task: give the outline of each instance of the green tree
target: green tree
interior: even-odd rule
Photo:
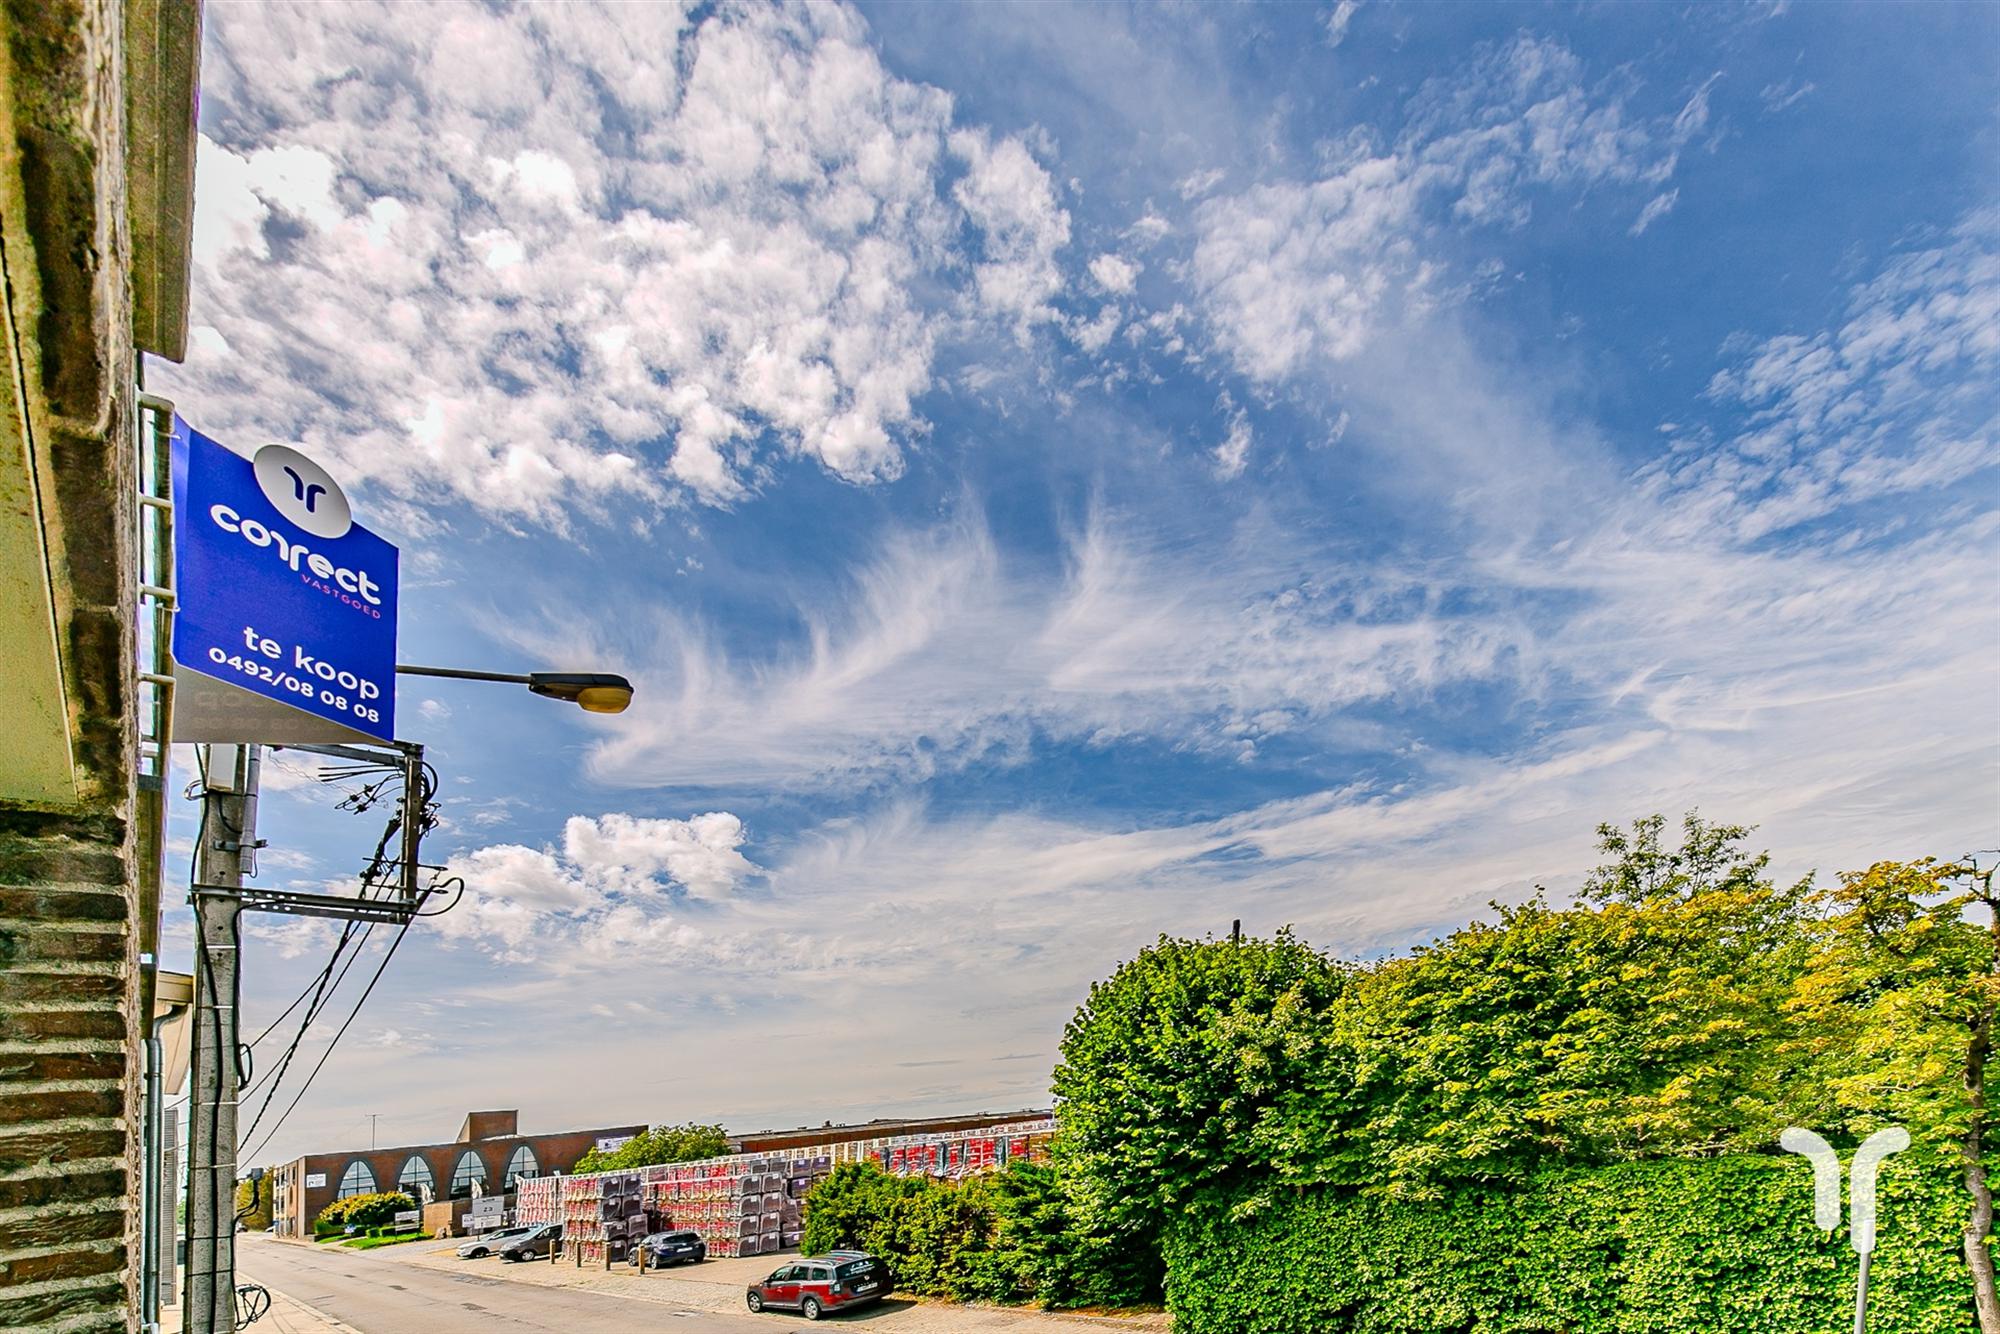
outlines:
[[[250,1231],[260,1232],[271,1225],[274,1205],[273,1177],[267,1168],[254,1180],[247,1178],[238,1182],[235,1195],[235,1220]]]
[[[683,1125],[663,1125],[650,1128],[614,1150],[607,1152],[593,1148],[578,1161],[574,1170],[579,1173],[620,1170],[649,1165],[690,1161],[726,1155],[730,1150],[727,1132],[720,1126],[689,1123]]]
[[[1598,825],[1599,851],[1610,858],[1586,878],[1581,898],[1586,902],[1640,904],[1669,899],[1686,899],[1712,892],[1750,892],[1763,885],[1769,853],[1748,853],[1742,846],[1752,827],[1708,824],[1694,810],[1683,815],[1681,845],[1671,849],[1664,844],[1665,817],[1658,813],[1635,820],[1629,834],[1610,823]]]
[[[1968,1195],[1963,1250],[1982,1334],[2000,1334],[2000,1304],[1990,1246],[1995,1211],[1987,1158],[1993,1147],[1994,1033],[1996,1003],[2000,1003],[2000,912],[1989,871],[1927,859],[1882,863],[1842,876],[1816,900],[1825,912],[1820,952],[1800,979],[1790,1006],[1819,1084],[1827,1089],[1848,1134],[1856,1139],[1881,1124],[1901,1124],[1912,1134],[1912,1152],[1955,1165]]]
[[[1807,884],[1780,889],[1761,877],[1767,859],[1737,849],[1746,830],[1705,824],[1690,814],[1681,850],[1662,848],[1660,816],[1637,821],[1631,836],[1602,825],[1600,847],[1612,858],[1589,877],[1579,906],[1553,908],[1542,894],[1519,906],[1494,905],[1497,921],[1472,923],[1406,958],[1387,961],[1359,973],[1341,1008],[1339,1042],[1352,1052],[1352,1068],[1315,1081],[1325,1099],[1344,1099],[1348,1134],[1327,1143],[1331,1181],[1413,1195],[1432,1193],[1449,1181],[1520,1178],[1549,1162],[1586,1163],[1767,1146],[1782,1125],[1789,1092],[1784,1002],[1809,951]]]
[[[1161,1229],[1200,1195],[1255,1190],[1296,1176],[1327,1132],[1323,1108],[1301,1106],[1310,1085],[1336,1085],[1344,1054],[1330,1043],[1331,1015],[1347,984],[1347,972],[1286,931],[1269,940],[1188,940],[1163,937],[1092,990],[1065,1032],[1053,1080],[1062,1126],[1053,1150],[1079,1224],[1137,1255],[1158,1257]]]

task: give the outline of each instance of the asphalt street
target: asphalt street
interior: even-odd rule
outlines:
[[[577,1290],[511,1282],[474,1273],[441,1272],[361,1252],[332,1248],[315,1249],[260,1239],[237,1249],[240,1280],[260,1283],[319,1309],[365,1334],[492,1334],[496,1331],[551,1331],[562,1334],[743,1334],[790,1330],[797,1317],[721,1315]]]

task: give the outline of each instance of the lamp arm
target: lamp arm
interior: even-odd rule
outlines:
[[[461,669],[398,664],[395,669],[398,674],[444,678],[522,684],[529,684],[531,677],[525,674],[513,674]]]

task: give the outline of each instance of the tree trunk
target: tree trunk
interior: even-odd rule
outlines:
[[[1996,1290],[1995,1267],[1988,1241],[1994,1223],[1994,1200],[1983,1157],[1986,1114],[1984,1081],[1991,1050],[1993,1007],[1983,996],[1979,1001],[1968,1046],[1965,1076],[1969,1115],[1962,1150],[1966,1185],[1973,1201],[1964,1239],[1964,1255],[1973,1280],[1976,1313],[1981,1334],[2000,1334],[2000,1290]],[[1990,931],[2000,947],[2000,911],[1995,911],[1989,895],[1988,906],[1993,918]],[[2000,953],[1995,954],[1994,965],[2000,965]]]

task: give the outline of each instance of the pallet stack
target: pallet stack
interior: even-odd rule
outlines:
[[[896,1175],[924,1174],[957,1178],[999,1168],[1014,1158],[1045,1159],[1055,1122],[1047,1120],[966,1131],[834,1144],[761,1155],[737,1155],[623,1171],[521,1181],[516,1213],[523,1222],[562,1221],[566,1246],[579,1247],[585,1265],[625,1259],[637,1241],[652,1231],[691,1230],[701,1234],[713,1258],[776,1254],[802,1244],[806,1195],[839,1162],[873,1161]]]
[[[572,1177],[565,1180],[562,1194],[564,1245],[566,1251],[581,1250],[583,1261],[602,1264],[605,1233],[602,1224],[603,1177],[599,1173]]]
[[[563,1221],[561,1190],[564,1178],[556,1176],[535,1178],[522,1178],[516,1182],[515,1222],[519,1225],[536,1225]]]

